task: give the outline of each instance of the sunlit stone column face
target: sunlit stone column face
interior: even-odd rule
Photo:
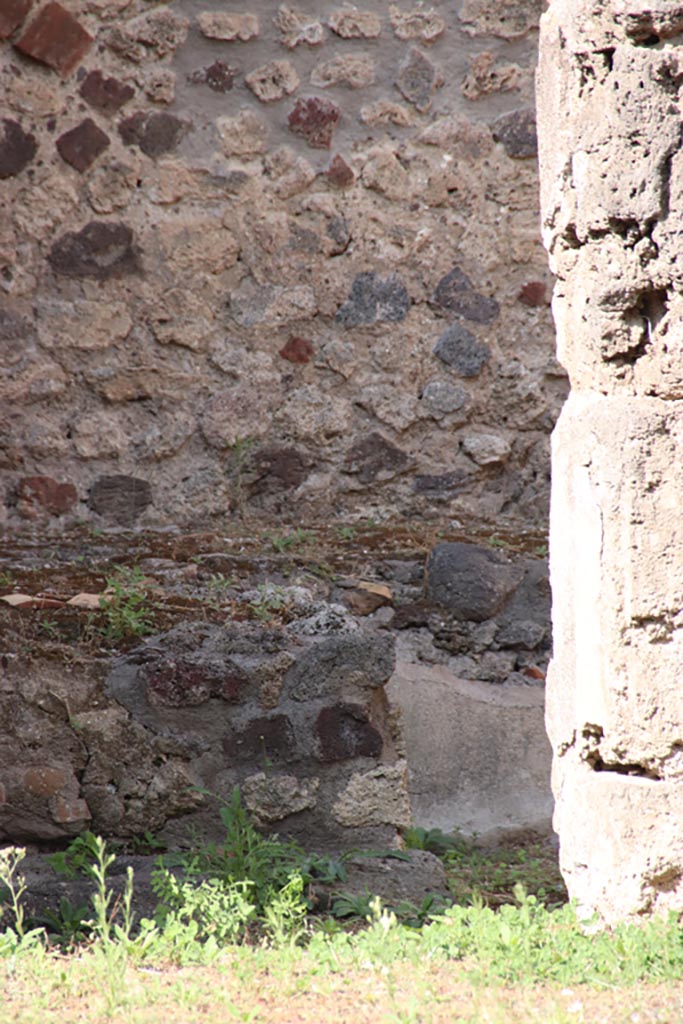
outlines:
[[[548,681],[547,725],[554,752],[553,778],[562,867],[572,898],[607,921],[683,906],[683,162],[681,101],[683,86],[683,2],[615,0],[554,0],[543,17],[537,83],[543,236],[557,282],[554,299],[558,355],[570,375],[572,389],[554,434],[551,524],[554,654]]]

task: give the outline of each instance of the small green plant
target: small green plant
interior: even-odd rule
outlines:
[[[302,546],[311,542],[314,536],[312,531],[301,528],[296,528],[292,533],[284,535],[279,535],[273,534],[267,536],[270,542],[273,550],[281,554],[293,548]]]
[[[355,918],[368,919],[372,912],[372,903],[373,897],[367,888],[364,893],[358,894],[346,892],[339,893],[332,902],[332,913],[335,918]]]
[[[287,596],[284,589],[271,583],[265,583],[256,588],[259,596],[249,602],[249,607],[254,616],[260,621],[267,621],[277,614],[283,611],[287,603]]]
[[[137,637],[149,634],[153,631],[153,625],[148,615],[149,609],[147,596],[144,589],[145,581],[144,575],[138,566],[133,567],[117,566],[106,578],[107,592],[100,602],[106,622],[103,632],[108,639],[119,640],[130,636]]]
[[[427,829],[414,825],[403,833],[404,842],[407,849],[425,850],[438,856],[442,856],[451,851],[463,849],[463,838],[456,834],[447,834],[437,828]]]
[[[6,572],[0,573],[0,590],[12,589],[15,585],[15,581],[11,573]]]
[[[80,875],[89,875],[89,868],[97,852],[96,837],[92,832],[86,831],[73,839],[65,850],[48,855],[46,859],[54,871],[65,878],[71,880]]]
[[[53,640],[58,638],[60,635],[60,631],[58,625],[52,620],[42,616],[38,621],[38,627],[41,633],[45,634],[48,638]]]
[[[355,528],[351,526],[344,525],[337,528],[337,533],[340,539],[346,541],[350,541],[354,540],[356,536],[356,532]]]
[[[0,882],[3,887],[3,903],[8,904],[13,917],[13,929],[20,938],[24,938],[25,934],[24,917],[24,912],[21,902],[23,896],[27,888],[24,876],[18,873],[18,868],[26,854],[25,848],[11,846],[0,850]]]
[[[88,906],[83,904],[74,906],[67,897],[61,896],[58,911],[48,910],[44,913],[44,918],[50,937],[56,940],[63,949],[71,949],[87,940],[92,933],[92,923]]]

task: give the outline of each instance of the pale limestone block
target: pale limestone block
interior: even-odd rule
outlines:
[[[354,774],[332,808],[332,815],[339,824],[349,827],[375,826],[387,824],[399,827],[408,827],[411,822],[411,810],[407,791],[406,768],[405,762],[399,762],[394,765],[382,765],[367,772],[359,772]]]
[[[217,118],[216,125],[223,153],[227,156],[242,156],[262,153],[266,151],[267,145],[268,125],[251,110],[242,110],[237,116],[229,117],[225,116]]]
[[[375,67],[373,59],[366,55],[340,54],[317,65],[311,73],[311,82],[314,86],[324,88],[335,86],[344,86],[354,89],[364,88],[372,84],[375,80]]]
[[[444,33],[446,27],[443,18],[432,8],[426,9],[419,7],[409,11],[403,11],[395,5],[389,5],[389,16],[395,35],[400,39],[406,41],[418,40],[427,43],[432,43]]]
[[[202,34],[208,38],[231,42],[238,40],[242,42],[246,42],[259,36],[260,29],[258,16],[250,13],[231,13],[219,11],[206,11],[198,13],[197,20]]]
[[[261,102],[273,102],[293,93],[298,88],[300,81],[294,66],[288,60],[276,60],[256,68],[245,76],[245,83]]]
[[[378,37],[381,32],[381,21],[375,13],[370,11],[359,10],[354,6],[349,5],[333,10],[328,19],[328,24],[334,33],[343,38],[360,38],[373,39]]]

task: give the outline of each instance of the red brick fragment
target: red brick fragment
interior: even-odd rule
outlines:
[[[314,348],[311,342],[304,338],[292,335],[281,350],[279,351],[279,355],[283,358],[295,364],[304,364],[309,362],[314,353]]]
[[[105,77],[98,69],[89,73],[84,80],[79,91],[83,99],[93,108],[103,113],[110,113],[118,111],[126,102],[133,98],[135,91],[133,87],[120,81],[113,77]]]
[[[520,290],[518,294],[519,301],[528,306],[533,307],[543,306],[548,304],[545,283],[540,281],[532,281],[525,284]]]
[[[88,118],[74,128],[60,136],[55,143],[61,157],[78,171],[83,173],[93,162],[111,143],[106,133],[99,128],[92,119]]]
[[[2,4],[0,4],[0,39],[5,39],[9,37],[22,22],[26,16],[32,5],[33,0],[2,0]]]
[[[352,185],[355,180],[355,175],[353,170],[340,154],[335,154],[325,172],[326,176],[331,184],[339,188],[346,188]]]
[[[330,147],[335,128],[340,118],[340,110],[335,104],[328,100],[315,97],[298,99],[288,118],[289,129],[295,134],[303,136],[312,148],[321,148],[325,149]]]
[[[31,476],[22,478],[19,482],[17,488],[17,496],[19,500],[24,501],[32,505],[39,505],[53,515],[61,515],[69,511],[78,500],[78,496],[75,486],[70,483],[59,483],[54,479],[47,476]]]
[[[74,776],[71,772],[62,768],[57,768],[44,765],[28,767],[22,776],[23,788],[32,795],[37,796],[48,797],[66,788]]]
[[[73,825],[79,822],[88,822],[92,816],[87,803],[84,799],[78,798],[69,799],[58,795],[51,803],[50,809],[53,820],[58,824],[67,825]]]
[[[15,44],[16,48],[26,55],[51,67],[63,77],[67,77],[80,62],[91,46],[93,39],[72,14],[56,2],[49,2],[38,14]]]

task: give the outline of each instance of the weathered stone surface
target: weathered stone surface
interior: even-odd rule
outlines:
[[[499,0],[464,0],[459,16],[466,33],[473,35],[493,35],[505,39],[517,39],[537,26],[542,9],[542,0],[515,0],[501,4]]]
[[[373,690],[381,688],[391,675],[394,665],[394,644],[392,635],[359,631],[355,633],[330,636],[311,646],[303,653],[287,674],[283,692],[297,702],[338,697],[352,697],[361,694],[366,696]]]
[[[355,180],[355,175],[353,170],[343,157],[339,154],[335,154],[332,159],[325,173],[328,180],[333,186],[343,189],[351,186]]]
[[[485,51],[470,58],[470,69],[461,86],[463,95],[470,100],[478,100],[494,92],[506,92],[519,89],[522,76],[521,68],[516,64],[497,63],[492,52]]]
[[[422,114],[430,109],[436,89],[443,84],[443,77],[439,68],[432,63],[418,48],[411,47],[400,67],[396,82],[396,86],[407,101],[417,108]]]
[[[340,824],[353,827],[388,824],[398,827],[407,827],[411,821],[411,810],[405,789],[406,781],[406,763],[400,762],[395,765],[384,765],[365,773],[358,773],[353,776],[332,809],[333,816]]]
[[[285,774],[277,775],[258,773],[245,779],[241,790],[245,804],[257,825],[267,825],[316,806],[318,789],[320,784],[318,779],[298,779],[292,775]]]
[[[250,13],[234,14],[218,11],[206,11],[199,13],[197,19],[201,33],[208,38],[231,42],[237,40],[246,42],[259,36],[260,29],[258,16]]]
[[[187,128],[186,124],[175,116],[165,112],[159,113],[139,112],[120,122],[118,127],[119,133],[124,143],[129,146],[137,145],[145,155],[155,158],[172,151],[176,148]]]
[[[333,32],[343,38],[360,38],[373,39],[378,37],[381,32],[381,21],[375,13],[370,11],[359,10],[355,7],[345,7],[335,9],[329,16],[328,23]]]
[[[503,115],[492,124],[492,133],[494,140],[502,143],[508,156],[517,159],[531,158],[537,155],[537,140],[535,115],[533,110],[518,110]]]
[[[389,5],[389,16],[395,35],[402,40],[420,40],[425,43],[432,43],[442,35],[446,27],[443,18],[432,8],[426,9],[419,7],[407,12],[394,5]]]
[[[425,827],[460,831],[494,839],[522,828],[547,832],[553,809],[549,780],[551,751],[544,727],[544,695],[542,689],[529,686],[492,686],[486,683],[458,678],[444,666],[399,661],[387,691],[391,702],[400,709],[406,739],[409,790],[414,819]]]
[[[336,321],[349,328],[380,322],[396,322],[405,319],[410,308],[410,298],[403,282],[399,276],[394,274],[383,277],[372,271],[359,274],[355,277],[348,298],[339,308],[336,315]]]
[[[466,410],[469,400],[469,393],[463,386],[440,380],[435,380],[427,383],[421,392],[420,399],[427,414],[437,419]]]
[[[111,143],[106,133],[99,128],[92,119],[88,118],[72,129],[61,135],[56,141],[56,146],[63,159],[81,173],[88,169],[93,162]]]
[[[230,761],[257,761],[266,759],[270,762],[290,764],[295,760],[296,741],[292,724],[286,714],[263,716],[250,720],[241,730],[231,728],[223,738],[222,745],[226,758]]]
[[[59,3],[53,0],[39,11],[14,45],[23,53],[51,67],[64,77],[68,76],[80,62],[90,48],[93,39],[74,16]]]
[[[90,106],[103,113],[114,113],[133,98],[135,91],[132,86],[119,80],[112,76],[106,78],[100,70],[93,70],[87,74],[80,87],[79,93]]]
[[[310,79],[313,86],[325,88],[333,86],[344,86],[355,89],[367,87],[375,81],[375,68],[373,59],[366,55],[348,55],[339,55],[318,64],[311,73]]]
[[[47,259],[56,273],[67,277],[105,279],[120,277],[139,272],[139,262],[131,228],[121,223],[90,221],[80,232],[68,232],[53,244]]]
[[[497,301],[476,291],[469,277],[464,273],[460,267],[456,266],[439,281],[431,301],[437,306],[477,323],[488,323],[497,318],[500,311]]]
[[[148,481],[140,478],[123,475],[112,475],[98,478],[90,489],[88,500],[89,506],[97,513],[118,522],[127,523],[137,518],[152,501],[152,492]]]
[[[469,378],[477,377],[490,359],[490,350],[488,346],[478,341],[474,335],[462,325],[456,322],[447,328],[440,337],[433,351],[436,356],[459,373],[462,377]]]
[[[187,36],[189,21],[166,7],[161,7],[116,26],[109,31],[107,41],[111,49],[133,63],[139,64],[161,59],[173,53],[184,43]]]
[[[517,565],[511,563],[499,552],[471,544],[460,542],[440,544],[433,548],[428,559],[426,574],[426,592],[429,599],[449,610],[458,619],[482,622],[496,615],[514,592],[522,580],[523,572]]]
[[[282,41],[287,48],[292,49],[301,44],[305,44],[309,46],[316,46],[322,43],[324,36],[324,31],[321,23],[315,18],[285,4],[281,4],[273,20],[280,31]]]
[[[218,117],[216,124],[223,152],[228,156],[257,154],[265,152],[267,145],[268,127],[266,123],[252,111],[244,110],[234,117]]]
[[[277,101],[288,95],[292,94],[298,88],[300,81],[294,66],[289,61],[281,60],[276,60],[255,69],[245,75],[245,83],[259,100],[265,103]]]
[[[0,40],[6,39],[19,27],[31,8],[33,0],[6,0],[0,13]]]
[[[518,294],[518,300],[525,305],[531,307],[540,307],[548,304],[547,289],[546,284],[541,281],[530,281],[522,286]]]
[[[20,173],[34,158],[38,149],[35,137],[31,133],[24,130],[19,122],[9,118],[2,118],[2,132],[0,136],[0,179],[10,178]]]
[[[238,69],[218,58],[210,65],[197,69],[188,75],[188,81],[197,84],[206,84],[214,91],[222,94],[232,90]]]
[[[315,727],[317,742],[317,757],[324,763],[342,761],[355,757],[377,757],[381,754],[383,743],[381,735],[369,720],[367,712],[362,705],[350,704],[339,704],[321,709],[317,717]]]
[[[391,443],[379,433],[373,432],[365,438],[356,443],[345,455],[344,466],[345,472],[357,475],[359,480],[362,484],[372,483],[376,480],[390,479],[403,470],[409,465],[410,460],[406,453]]]
[[[17,486],[17,496],[18,500],[32,506],[38,505],[53,515],[62,515],[71,510],[78,499],[77,491],[74,485],[68,482],[60,483],[47,476],[21,477]]]
[[[283,347],[279,351],[279,355],[284,359],[295,364],[304,364],[309,363],[314,354],[314,347],[310,341],[304,338],[298,336],[292,335]]]
[[[101,214],[109,214],[115,211],[125,209],[130,203],[139,178],[139,170],[138,161],[134,153],[125,163],[118,160],[112,160],[95,169],[89,177],[86,187],[88,201],[95,212]]]
[[[569,372],[573,389],[554,434],[550,553],[553,599],[554,653],[548,676],[548,728],[554,752],[553,777],[562,866],[570,893],[583,909],[607,922],[683,908],[683,842],[679,809],[681,789],[680,595],[683,591],[679,506],[681,493],[680,362],[677,328],[680,286],[673,268],[680,257],[680,240],[671,227],[680,215],[683,184],[675,108],[671,103],[677,71],[658,39],[681,30],[679,5],[595,5],[576,0],[557,4],[544,17],[538,91],[544,239],[558,280],[554,302],[560,359]]]
[[[330,101],[316,97],[311,97],[304,99],[298,99],[294,107],[288,115],[288,125],[291,132],[304,137],[309,146],[313,148],[328,149],[331,144],[334,132],[341,115],[339,107]]]
[[[498,434],[468,434],[463,438],[462,445],[463,451],[480,466],[496,464],[507,460],[511,451],[511,445],[507,439]]]

